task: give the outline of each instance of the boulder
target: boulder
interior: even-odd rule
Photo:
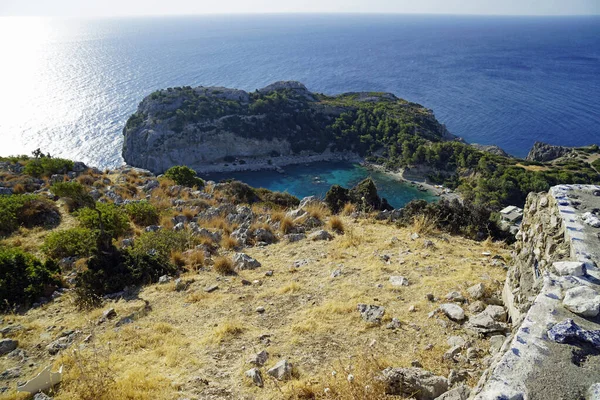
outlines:
[[[306,238],[306,235],[302,233],[291,233],[293,234],[288,234],[283,237],[287,240],[287,241],[291,243],[296,242],[302,240]]]
[[[233,259],[234,265],[237,270],[252,270],[261,267],[261,263],[244,253],[236,253]]]
[[[462,295],[462,294],[456,291],[451,291],[453,292],[449,292],[445,297],[446,297],[446,300],[454,302],[459,302],[461,303],[465,301],[465,299]]]
[[[430,372],[420,368],[390,368],[385,369],[382,373],[386,388],[386,394],[393,395],[411,397],[417,400],[432,400],[440,396],[448,390],[448,380],[444,377],[435,375]]]
[[[581,262],[567,261],[563,261],[559,262],[554,262],[553,267],[557,274],[561,276],[582,276],[586,274],[585,264]]]
[[[18,346],[18,342],[17,340],[7,339],[4,339],[0,340],[0,356],[2,356],[11,352],[17,348]]]
[[[267,372],[267,374],[279,380],[288,380],[292,378],[293,366],[287,359],[282,359],[271,368]]]
[[[258,368],[253,368],[245,372],[245,375],[250,378],[255,385],[259,387],[263,387],[264,384],[261,372]]]
[[[501,333],[507,330],[508,326],[504,323],[496,320],[499,316],[493,309],[489,309],[490,305],[484,311],[476,315],[471,317],[467,323],[467,327],[471,330],[477,333],[486,334],[497,332]]]
[[[470,297],[475,300],[479,300],[485,297],[486,291],[485,285],[483,283],[479,283],[468,288],[467,291]]]
[[[383,317],[385,313],[385,308],[382,306],[362,304],[358,304],[357,309],[360,313],[362,318],[367,322],[371,323],[380,324]]]
[[[324,230],[319,230],[309,235],[309,239],[314,241],[325,240],[329,240],[333,239],[333,236],[328,232]]]
[[[568,309],[576,314],[586,317],[596,317],[600,311],[600,295],[593,288],[582,285],[570,289],[566,291],[563,301],[563,305]]]
[[[248,359],[247,362],[258,366],[263,366],[266,362],[268,359],[269,355],[267,351],[264,350],[260,352],[255,354]]]
[[[458,305],[449,303],[445,303],[445,304],[440,305],[440,310],[450,319],[457,322],[463,321],[465,318],[465,314],[463,309],[459,306]]]
[[[553,326],[548,332],[548,337],[552,340],[558,343],[583,344],[590,345],[596,349],[600,349],[600,330],[585,330],[580,327],[571,319],[567,319]]]

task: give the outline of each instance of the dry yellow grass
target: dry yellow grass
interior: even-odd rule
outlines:
[[[551,169],[547,166],[531,165],[526,165],[519,163],[518,163],[514,165],[521,168],[522,168],[526,170],[533,171],[545,171]]]
[[[328,225],[330,229],[337,233],[342,234],[345,232],[345,227],[343,221],[340,217],[336,216],[332,216],[328,221]]]
[[[312,203],[306,206],[304,209],[311,217],[318,219],[322,221],[328,216],[332,213],[330,212],[329,208],[323,203],[320,202],[316,203]]]
[[[355,212],[356,211],[356,207],[354,204],[350,203],[346,203],[343,208],[341,212],[342,215],[348,216]]]
[[[283,234],[287,234],[291,232],[292,232],[295,227],[295,224],[291,217],[288,216],[284,216],[280,221],[280,230]]]
[[[421,234],[431,234],[437,230],[436,225],[436,221],[434,218],[421,214],[413,218],[412,227],[412,231]]]
[[[233,263],[231,259],[227,257],[222,256],[220,257],[215,258],[213,266],[214,272],[215,270],[218,274],[225,275],[232,274],[234,271],[233,267]]]
[[[235,249],[239,244],[237,240],[227,234],[222,237],[222,238],[220,242],[221,247],[222,247],[229,250]]]
[[[413,360],[419,360],[426,369],[446,376],[451,369],[474,367],[441,361],[450,335],[467,335],[475,347],[488,349],[482,339],[470,336],[460,325],[443,326],[444,317],[428,318],[428,313],[440,306],[425,299],[429,292],[440,298],[454,289],[466,294],[468,286],[482,282],[493,292],[499,290],[505,275],[504,268],[492,266],[491,257],[481,257],[482,250],[507,257],[509,252],[505,245],[491,242],[479,243],[458,237],[423,234],[423,238],[434,242],[436,250],[424,249],[421,240],[411,241],[412,229],[399,229],[390,224],[344,219],[346,234],[331,241],[314,242],[306,240],[293,243],[280,242],[266,247],[247,248],[243,251],[262,262],[262,267],[222,277],[216,270],[194,272],[182,277],[194,280],[185,292],[162,290],[160,285],[145,286],[133,300],[108,301],[101,309],[78,311],[68,294],[43,307],[31,310],[25,314],[4,316],[6,323],[21,324],[25,329],[15,336],[36,366],[22,365],[22,380],[28,379],[49,363],[44,347],[66,330],[81,330],[78,340],[53,363],[65,366],[65,379],[55,399],[86,399],[77,363],[69,353],[77,348],[84,371],[97,371],[101,377],[109,368],[112,383],[106,384],[106,394],[97,395],[99,399],[158,400],[178,398],[201,399],[239,399],[324,398],[324,388],[329,388],[329,399],[379,399],[380,390],[371,379],[383,366],[409,366]],[[285,357],[297,367],[296,379],[275,383],[267,378],[263,389],[244,383],[243,372],[252,367],[245,362],[249,356],[265,349],[271,356],[261,371],[266,379],[266,369]],[[358,303],[379,304],[386,307],[384,326],[392,317],[401,320],[402,329],[395,331],[364,323],[355,308]],[[149,302],[151,310],[135,318],[133,323],[115,329],[117,320],[145,307],[142,299]],[[412,285],[399,288],[388,285],[390,275],[404,275]],[[109,306],[116,310],[118,317],[101,325],[95,323]],[[1,357],[0,371],[17,366],[18,360]],[[308,263],[290,272],[291,263],[305,258]],[[219,285],[216,291],[207,294],[203,288],[213,284]],[[10,399],[20,399],[12,389],[3,395]],[[338,269],[343,273],[333,279],[331,272]],[[473,385],[478,378],[476,371],[468,383]],[[100,350],[98,361],[93,361],[95,348]],[[255,312],[258,305],[266,308],[264,313]],[[82,341],[90,333],[93,339],[86,343]],[[354,376],[353,384],[347,381],[348,373]],[[389,255],[389,262],[383,262],[381,255]],[[243,285],[241,279],[258,283]],[[267,270],[273,270],[273,276],[265,277]],[[110,348],[108,360],[102,355]]]

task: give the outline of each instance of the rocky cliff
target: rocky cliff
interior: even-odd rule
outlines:
[[[547,162],[551,161],[564,156],[571,153],[573,149],[569,147],[552,145],[546,143],[540,142],[535,142],[532,148],[527,155],[526,159],[530,161]]]
[[[123,157],[128,164],[160,173],[174,165],[190,165],[201,171],[202,167],[218,162],[232,162],[237,159],[265,159],[283,156],[321,154],[325,151],[368,154],[381,144],[391,132],[430,141],[441,141],[455,138],[435,118],[431,110],[398,98],[391,93],[349,93],[333,96],[312,93],[300,82],[278,82],[251,93],[241,90],[218,87],[192,87],[170,88],[152,93],[141,102],[136,113],[131,116],[124,129]]]

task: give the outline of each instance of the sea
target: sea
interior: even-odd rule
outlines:
[[[600,143],[600,17],[507,17],[467,16],[324,14],[272,15],[220,15],[97,19],[0,17],[0,155],[24,154],[38,148],[53,155],[76,159],[98,167],[121,166],[122,127],[143,97],[157,89],[184,85],[225,86],[252,91],[279,80],[301,80],[311,91],[334,94],[352,91],[387,91],[432,109],[438,119],[453,133],[472,143],[495,144],[514,156],[524,157],[535,141],[571,146]],[[310,172],[311,177],[336,173],[334,168]]]

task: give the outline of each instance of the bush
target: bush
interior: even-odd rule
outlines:
[[[35,177],[49,176],[55,174],[64,174],[73,169],[73,161],[67,159],[43,157],[41,158],[30,159],[26,164],[24,168],[24,173]]]
[[[196,171],[186,166],[173,166],[167,170],[164,174],[167,178],[171,179],[179,185],[191,187],[196,187],[200,188],[204,187],[204,182],[201,178],[197,177]]]
[[[435,225],[439,229],[454,234],[459,234],[475,240],[483,240],[489,237],[496,239],[509,239],[508,234],[500,229],[494,220],[492,211],[488,208],[484,206],[471,203],[467,201],[462,203],[456,199],[452,201],[442,200],[437,203],[428,203],[424,200],[414,200],[408,203],[401,211],[399,222],[402,225],[407,226],[413,224],[416,217]]]
[[[222,186],[218,188],[229,198],[229,200],[236,204],[244,203],[249,204],[260,201],[260,197],[257,194],[255,189],[248,185],[242,182],[238,181],[229,181],[231,182],[223,183]]]
[[[49,296],[60,284],[58,277],[59,269],[56,263],[52,261],[47,261],[43,263],[33,256],[18,249],[0,249],[0,309],[4,309],[15,304],[22,304],[26,305],[37,300],[40,296]]]
[[[57,226],[60,222],[61,218],[57,208],[53,202],[36,195],[29,195],[0,195],[0,234],[5,235],[10,234],[21,226],[29,228],[37,226],[43,226],[49,228]]]
[[[135,202],[129,203],[125,205],[125,209],[127,213],[130,218],[136,225],[143,226],[156,225],[159,221],[159,215],[158,211],[155,206],[145,200],[140,202]]]
[[[351,203],[349,194],[349,190],[341,186],[336,184],[331,187],[326,194],[324,201],[333,213],[337,213],[345,207],[345,205]]]
[[[172,264],[155,255],[134,253],[125,250],[121,251],[112,246],[104,251],[98,251],[88,260],[86,269],[78,274],[76,282],[77,288],[76,292],[80,304],[93,305],[97,302],[99,296],[108,293],[113,293],[123,290],[126,286],[151,283],[158,281],[159,277],[166,274],[172,274],[176,272],[176,267]]]
[[[52,232],[47,236],[41,249],[48,257],[56,259],[67,257],[86,257],[91,255],[96,251],[97,245],[97,232],[87,228],[72,228],[65,230]]]
[[[50,187],[50,191],[56,196],[64,198],[68,207],[69,211],[74,211],[80,208],[85,207],[95,208],[95,200],[90,196],[85,188],[79,183],[75,181],[70,181],[68,182],[59,182],[54,184]]]
[[[213,269],[218,273],[222,275],[229,275],[234,273],[234,266],[232,260],[226,257],[217,257],[214,261]]]
[[[269,205],[273,205],[285,208],[290,208],[298,206],[300,202],[298,198],[288,193],[284,192],[271,191],[267,189],[263,188],[255,189],[255,193],[259,196],[260,200]]]
[[[77,212],[77,218],[82,226],[94,230],[100,230],[100,221],[102,221],[105,232],[113,238],[121,236],[130,231],[129,220],[125,211],[122,207],[116,205],[111,203],[97,203],[96,209],[84,208]]]
[[[167,260],[173,251],[185,251],[191,246],[191,238],[187,232],[183,231],[174,231],[165,229],[154,232],[145,232],[134,242],[134,253],[141,255],[146,254],[154,254],[163,259]]]

